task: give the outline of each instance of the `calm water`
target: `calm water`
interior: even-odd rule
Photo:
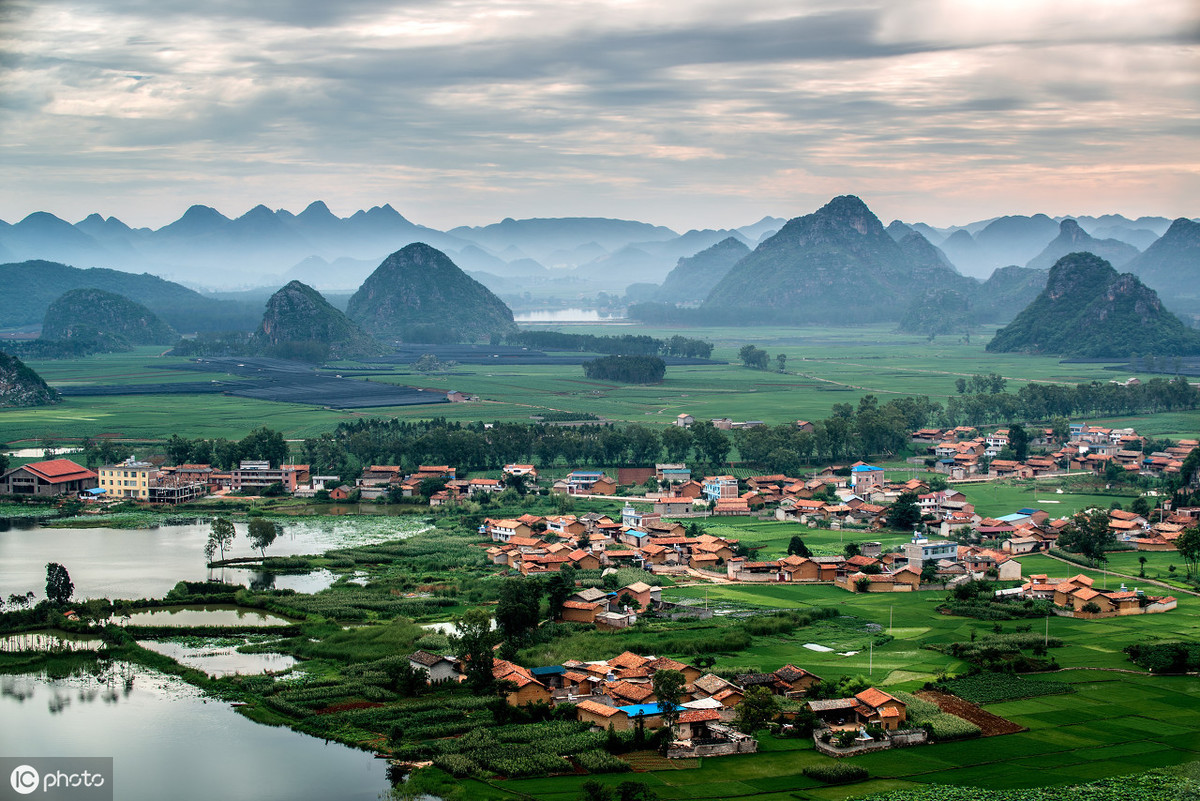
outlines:
[[[179,580],[202,581],[211,579],[248,584],[257,572],[246,568],[207,569],[203,551],[210,529],[207,523],[164,525],[149,529],[49,528],[35,522],[13,521],[8,530],[0,530],[0,586],[5,594],[31,590],[40,598],[44,597],[46,563],[59,562],[67,568],[75,587],[75,598],[126,598],[163,597]],[[425,523],[409,518],[348,518],[285,522],[283,532],[266,552],[271,556],[318,554],[337,547],[368,544],[406,537],[426,527]],[[307,581],[298,576],[275,575],[273,586],[311,592],[332,584],[332,575],[318,575]],[[257,556],[246,539],[246,523],[236,522],[237,536],[226,554],[226,558]]]
[[[616,313],[604,312],[594,309],[569,308],[569,309],[544,310],[525,312],[514,316],[515,322],[591,322],[621,320],[626,319],[621,315]]]
[[[203,606],[182,606],[157,608],[134,611],[129,616],[113,616],[110,621],[119,625],[191,627],[210,626],[286,626],[297,622],[260,610],[243,608],[227,605],[207,605]]]
[[[244,675],[283,672],[297,663],[292,656],[275,653],[248,654],[238,653],[236,645],[189,645],[177,642],[144,640],[137,643],[143,647],[169,657],[182,664],[203,671],[213,677],[237,674]]]
[[[177,680],[138,668],[117,665],[106,676],[55,680],[34,676],[0,676],[0,754],[14,757],[95,756],[114,757],[115,797],[124,801],[159,801],[163,799],[241,801],[284,799],[291,801],[375,801],[389,788],[385,761],[374,759],[372,754],[282,728],[259,725],[239,715],[225,703],[204,699],[196,690]]]

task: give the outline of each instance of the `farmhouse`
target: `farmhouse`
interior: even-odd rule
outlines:
[[[0,494],[45,496],[72,495],[98,487],[96,473],[68,459],[54,459],[46,461],[35,462],[14,468],[0,476]]]

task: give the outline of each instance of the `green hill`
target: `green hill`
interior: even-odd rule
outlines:
[[[19,407],[45,405],[59,402],[60,398],[57,392],[48,386],[40,376],[15,356],[0,351],[0,407]]]
[[[1131,274],[1120,274],[1106,261],[1091,253],[1074,253],[1063,257],[1051,268],[1045,290],[1007,326],[999,331],[986,348],[991,352],[1020,352],[1045,353],[1079,357],[1128,358],[1132,353],[1162,355],[1200,355],[1200,332],[1186,327],[1176,316],[1164,309],[1158,295]]]
[[[17,263],[0,264],[0,285],[5,289],[0,294],[0,328],[40,324],[53,301],[72,289],[96,288],[115,293],[142,304],[179,331],[253,330],[262,307],[250,310],[240,304],[208,298],[179,284],[148,274],[136,274],[103,268],[81,269],[54,262],[34,260]]]
[[[1145,284],[1162,293],[1172,300],[1178,295],[1195,298],[1200,295],[1200,223],[1186,218],[1179,218],[1174,221],[1162,236],[1126,265],[1128,270],[1138,276]]]
[[[975,282],[959,274],[931,244],[921,238],[898,244],[870,210],[858,197],[842,195],[812,214],[790,220],[780,231],[736,264],[712,291],[701,308],[717,318],[761,322],[860,322],[874,320],[899,320],[911,301],[934,287],[970,290]],[[916,232],[905,237],[920,237]]]
[[[340,359],[382,354],[385,349],[314,289],[298,281],[292,281],[271,296],[267,303],[261,324],[254,338],[271,355],[287,358],[305,358],[312,361],[322,361],[327,358]]]
[[[653,296],[655,300],[669,303],[702,301],[738,261],[752,252],[747,246],[734,237],[729,237],[692,256],[680,258],[661,286],[656,289]]]
[[[381,339],[401,339],[412,342],[449,341],[470,341],[495,335],[502,336],[516,330],[511,310],[487,288],[467,275],[442,252],[424,243],[413,243],[387,257],[349,300],[346,315],[370,334]]]
[[[49,306],[43,321],[41,340],[77,344],[95,351],[126,351],[137,345],[169,344],[178,339],[178,333],[143,305],[117,294],[94,288],[83,288],[66,292]]]

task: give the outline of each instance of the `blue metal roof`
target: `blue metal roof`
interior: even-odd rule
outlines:
[[[617,707],[617,709],[625,713],[630,717],[657,715],[661,714],[661,709],[657,703],[645,704],[630,705]],[[683,711],[684,707],[677,705],[676,710]]]
[[[566,670],[562,665],[555,665],[554,666],[536,667],[529,670],[534,676],[547,676],[563,674]]]
[[[1017,522],[1027,519],[1030,515],[1021,513],[1015,513],[996,518],[999,520],[1010,523]]]
[[[1030,508],[1023,508],[1018,510],[1018,513],[1024,515],[1032,515],[1041,510]]]
[[[852,472],[859,472],[878,471],[882,472],[882,468],[874,466],[868,465],[861,465],[850,468]]]

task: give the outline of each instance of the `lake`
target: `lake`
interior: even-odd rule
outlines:
[[[250,609],[227,605],[205,605],[201,606],[172,606],[132,611],[128,616],[115,615],[107,621],[124,626],[200,627],[207,626],[236,627],[283,626],[294,625],[297,621],[255,609]]]
[[[214,677],[236,674],[245,675],[282,672],[297,664],[292,656],[276,653],[264,653],[244,654],[237,651],[238,644],[225,645],[213,643],[200,645],[168,641],[141,640],[138,644],[147,649],[167,656],[182,664],[202,671]]]
[[[617,321],[626,319],[622,314],[611,312],[604,312],[594,309],[569,308],[569,309],[542,310],[525,312],[515,315],[514,320],[519,323],[523,322],[540,323]]]
[[[50,528],[37,521],[13,520],[7,530],[0,531],[0,586],[6,594],[32,590],[38,598],[44,597],[46,563],[55,562],[65,565],[75,586],[75,598],[125,598],[163,597],[180,580],[201,581],[212,579],[248,585],[256,571],[245,568],[207,569],[203,551],[210,530],[207,523],[172,524],[142,529],[81,528]],[[428,527],[425,522],[411,518],[389,517],[285,520],[282,532],[266,553],[271,556],[319,554],[334,548],[402,539]],[[273,579],[275,587],[324,589],[333,578],[323,574],[306,581],[278,574]],[[246,538],[246,522],[236,522],[237,537],[226,551],[226,558],[257,556]]]
[[[115,797],[124,801],[159,801],[163,799],[220,799],[224,801],[260,801],[277,798],[292,801],[375,801],[389,789],[386,761],[373,758],[373,754],[279,727],[259,725],[240,715],[225,703],[204,698],[197,690],[176,679],[141,668],[117,664],[100,677],[88,676],[54,680],[34,675],[0,676],[0,753],[13,757],[113,757]]]

